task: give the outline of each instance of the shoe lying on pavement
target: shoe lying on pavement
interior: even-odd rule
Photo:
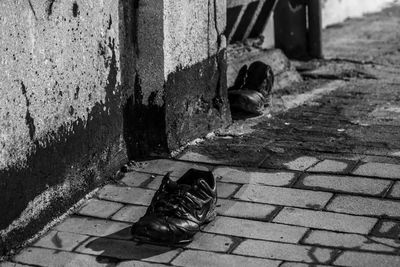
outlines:
[[[260,61],[256,61],[251,64],[248,69],[246,64],[240,70],[233,87],[228,92],[228,96],[231,108],[234,111],[242,111],[253,114],[260,115],[263,113],[265,107],[268,105],[272,88],[274,83],[274,75],[270,66]]]
[[[132,227],[131,231],[135,240],[143,242],[161,244],[184,244],[192,241],[195,234],[199,231],[201,226],[213,220],[216,216],[216,205],[217,199],[215,178],[211,172],[191,169],[175,182],[171,180],[169,174],[164,177],[161,185],[155,194],[145,215],[136,222]]]

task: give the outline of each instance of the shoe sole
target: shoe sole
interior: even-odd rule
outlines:
[[[178,245],[179,246],[186,245],[192,242],[195,235],[195,233],[190,239],[182,240],[181,240],[177,242],[170,242],[160,241],[154,240],[148,237],[144,236],[133,235],[133,240],[139,242],[155,245],[159,245],[170,246]],[[214,211],[207,215],[207,216],[206,220],[200,225],[199,226],[199,232],[201,227],[215,220],[217,213],[218,212]]]

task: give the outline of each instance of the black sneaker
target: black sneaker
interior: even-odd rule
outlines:
[[[171,180],[169,174],[164,177],[161,185],[155,194],[150,205],[147,210],[146,214],[133,225],[131,231],[135,240],[148,243],[167,244],[184,244],[192,241],[195,234],[199,231],[201,226],[213,220],[217,216],[215,211],[217,199],[215,178],[211,172],[191,169],[175,182]]]
[[[236,111],[244,112],[258,115],[262,115],[268,105],[269,105],[271,93],[274,83],[274,74],[270,66],[260,61],[253,62],[247,69],[247,65],[245,65],[241,68],[233,86],[228,92],[228,97],[233,114]]]
[[[251,64],[248,69],[246,79],[243,87],[249,90],[254,90],[259,92],[267,99],[269,98],[274,84],[274,74],[270,66],[260,61],[256,61]]]

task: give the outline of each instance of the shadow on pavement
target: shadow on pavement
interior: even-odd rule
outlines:
[[[133,260],[138,260],[161,261],[163,257],[170,258],[168,255],[173,254],[177,254],[178,250],[175,248],[140,243],[133,241],[130,234],[130,226],[120,231],[108,236],[93,239],[85,245],[85,249],[91,254],[96,254],[97,256],[96,260],[100,263],[104,263],[104,258],[113,258],[118,260],[118,262]],[[124,239],[117,239],[122,238]]]

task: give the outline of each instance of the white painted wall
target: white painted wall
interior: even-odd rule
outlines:
[[[392,3],[400,4],[400,0],[325,0],[323,4],[322,17],[323,23],[323,27],[344,21],[346,18],[355,17],[359,17],[367,13],[380,11],[381,10]]]

